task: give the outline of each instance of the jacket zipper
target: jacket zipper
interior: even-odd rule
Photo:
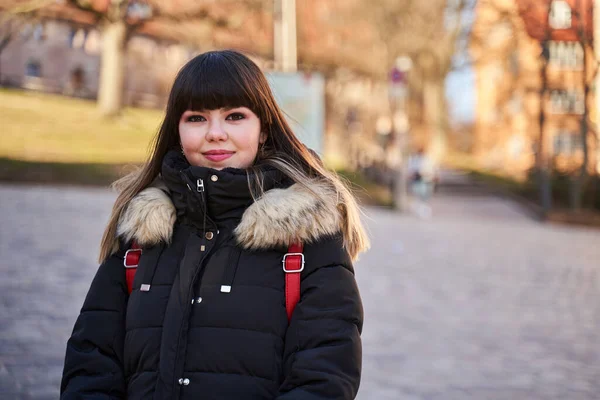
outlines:
[[[183,320],[179,331],[176,356],[175,355],[174,366],[175,370],[173,375],[175,380],[174,384],[176,384],[177,396],[178,400],[181,396],[181,385],[177,385],[178,379],[181,378],[177,375],[183,375],[177,373],[181,342],[183,334],[183,328],[186,323],[189,331],[189,322],[190,302],[186,301],[186,304],[183,316]],[[188,296],[192,291],[195,283],[202,269],[202,265],[214,248],[214,246],[204,254],[196,268],[196,270],[187,290]],[[214,223],[207,215],[206,203],[203,194],[201,194],[199,199],[204,217],[214,224]],[[205,187],[202,179],[197,179],[196,184],[196,193],[204,193]],[[192,188],[190,185],[191,181],[186,174],[181,171],[181,175],[185,178],[189,190],[193,192]],[[187,350],[187,337],[184,346]],[[182,373],[184,372],[186,366],[183,366]],[[202,234],[206,230],[204,225]]]
[[[205,203],[204,195],[201,194],[205,192],[205,187],[203,179],[196,179],[195,186],[193,181],[184,171],[180,171],[180,174],[185,182],[190,192],[194,193],[194,195],[198,200],[198,194],[200,194],[199,197],[200,202],[204,216],[211,224],[212,226],[216,227],[216,223],[207,215],[206,201]],[[202,230],[204,231],[207,229],[204,225]],[[193,189],[194,185],[196,188],[195,192]]]
[[[186,301],[186,305],[184,310],[182,323],[179,331],[177,348],[178,350],[175,357],[174,366],[175,370],[173,375],[175,379],[178,400],[181,396],[181,385],[177,385],[178,379],[181,378],[185,378],[183,375],[185,369],[185,365],[181,370],[182,374],[178,374],[178,364],[180,352],[179,349],[181,345],[182,347],[183,329],[184,325],[187,325],[187,330],[189,330],[189,316],[191,305],[191,301]],[[211,254],[212,247],[201,259],[187,290],[188,296],[192,292],[194,284],[196,281],[202,269],[201,267],[204,261]],[[187,348],[187,337],[183,344],[185,347],[183,354]]]

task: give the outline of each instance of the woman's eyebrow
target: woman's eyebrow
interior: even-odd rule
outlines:
[[[223,107],[222,110],[226,112],[235,109],[246,108],[243,106],[226,106],[228,107]]]

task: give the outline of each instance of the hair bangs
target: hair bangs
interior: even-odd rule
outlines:
[[[183,84],[176,103],[181,114],[187,110],[199,111],[225,108],[246,107],[258,115],[260,108],[256,97],[242,78],[243,73],[234,69],[223,57],[216,54],[206,54],[203,60],[195,66],[194,71],[189,71]]]

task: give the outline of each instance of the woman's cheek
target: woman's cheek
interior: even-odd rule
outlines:
[[[192,150],[199,147],[201,140],[200,135],[193,128],[184,125],[180,127],[180,137],[182,145],[186,149]]]

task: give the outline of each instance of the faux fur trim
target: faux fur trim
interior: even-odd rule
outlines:
[[[236,229],[235,233],[239,244],[246,249],[261,249],[278,246],[286,246],[295,242],[310,243],[324,236],[335,234],[341,229],[341,217],[337,207],[337,195],[331,186],[324,182],[313,181],[310,185],[311,191],[297,183],[286,189],[273,189],[268,191],[245,211],[241,222]]]
[[[170,243],[176,218],[176,211],[169,197],[164,191],[157,187],[149,187],[142,191],[132,199],[120,217],[116,233],[127,241],[135,240],[139,246],[151,246],[161,242]]]
[[[245,211],[235,233],[238,242],[244,249],[262,249],[288,245],[295,242],[310,243],[324,236],[335,234],[341,230],[342,218],[337,207],[338,198],[333,187],[326,182],[314,181],[309,184],[310,190],[296,183],[287,189],[273,189],[268,191]],[[135,239],[140,246],[154,245],[162,241],[170,243],[177,212],[167,194],[162,190],[155,187],[149,187],[138,194],[130,203],[120,219],[117,234],[127,240]]]

